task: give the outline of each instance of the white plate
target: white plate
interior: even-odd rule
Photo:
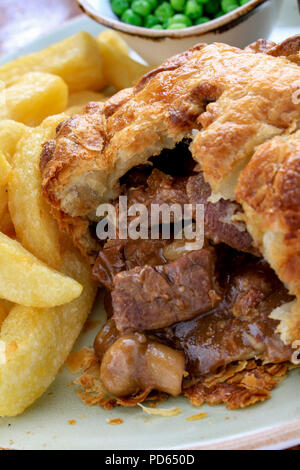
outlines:
[[[232,449],[245,448],[283,448],[300,442],[300,396],[299,392],[300,382],[299,372],[295,371],[273,391],[271,400],[244,410],[229,411],[223,406],[210,407],[206,405],[199,408],[192,407],[184,398],[172,399],[162,405],[165,407],[180,406],[184,413],[171,418],[144,415],[141,409],[132,409],[118,408],[111,411],[104,411],[98,407],[90,408],[82,404],[73,388],[68,386],[73,377],[64,368],[47,392],[30,408],[22,415],[16,418],[0,418],[0,447],[22,449],[146,449],[177,448],[181,449],[194,448]],[[97,34],[103,28],[85,17],[79,17],[53,32],[18,51],[0,60],[4,62],[18,56],[38,50],[82,30]],[[281,16],[272,36],[272,40],[281,40],[299,32],[299,17],[294,0],[285,0]],[[97,330],[93,330],[81,336],[75,347],[76,350],[92,343]],[[207,418],[200,421],[187,422],[185,418],[199,412],[207,412]],[[104,315],[100,302],[91,317],[99,320]],[[117,427],[106,423],[109,419],[119,417],[125,422]],[[76,424],[70,425],[69,420],[75,420]]]

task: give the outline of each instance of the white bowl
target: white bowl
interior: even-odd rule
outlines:
[[[242,48],[260,38],[268,38],[279,14],[282,0],[253,0],[241,7],[223,16],[204,24],[178,30],[156,30],[134,26],[121,22],[113,12],[111,8],[110,0],[76,0],[85,13],[99,23],[116,30],[120,33],[132,49],[151,65],[157,65],[167,58],[185,50],[200,42],[208,43],[215,42],[222,42]]]

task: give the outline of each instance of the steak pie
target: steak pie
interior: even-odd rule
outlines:
[[[160,394],[178,395],[184,393],[195,404],[225,402],[229,408],[243,407],[265,399],[293,364],[298,364],[297,350],[300,331],[300,37],[295,37],[279,45],[261,40],[243,50],[223,44],[199,44],[187,51],[169,59],[143,77],[134,88],[121,91],[104,103],[90,103],[85,110],[60,124],[55,139],[45,143],[40,164],[43,181],[43,192],[62,230],[68,233],[93,266],[93,278],[104,291],[107,321],[96,337],[94,347],[96,357],[92,372],[111,396],[105,402],[102,388],[89,387],[94,393],[94,401],[108,407],[113,404],[132,405]],[[99,240],[95,234],[98,205],[110,202],[118,211],[119,196],[127,196],[128,207],[142,203],[148,210],[153,204],[204,205],[204,245],[191,249],[187,240],[175,238],[176,220],[171,220],[172,231],[169,238],[123,239],[118,232],[115,239]]]

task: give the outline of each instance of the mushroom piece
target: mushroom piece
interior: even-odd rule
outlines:
[[[162,344],[147,340],[144,335],[133,334],[121,337],[111,345],[104,355],[101,365],[100,372],[100,376],[103,384],[110,394],[121,397],[137,394],[138,392],[156,390],[168,393],[174,396],[180,395],[185,364],[185,358],[183,353]]]

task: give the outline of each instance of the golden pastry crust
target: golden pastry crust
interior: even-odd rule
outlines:
[[[236,199],[242,204],[245,214],[245,220],[249,231],[263,255],[289,290],[300,299],[300,130],[292,135],[287,135],[276,137],[270,141],[258,147],[250,162],[241,174],[236,191]],[[279,329],[285,342],[291,343],[295,340],[300,339],[300,301],[290,305],[291,309],[279,309],[275,312],[276,318],[282,320]]]
[[[104,105],[100,104],[93,106],[90,104],[83,115],[78,114],[63,122],[57,127],[56,140],[52,140],[45,143],[42,154],[40,166],[43,177],[43,187],[47,192],[47,196],[51,204],[58,209],[62,209],[66,213],[72,216],[81,214],[76,214],[72,213],[72,204],[76,204],[76,200],[80,197],[80,203],[82,207],[82,213],[86,214],[89,209],[89,199],[93,198],[93,182],[89,176],[92,171],[97,169],[102,166],[102,159],[97,162],[97,157],[99,153],[103,149],[106,136],[105,130],[106,126],[105,118],[101,111]],[[58,186],[63,189],[68,183],[71,176],[72,182],[72,189],[63,195],[66,200],[58,204],[56,197]],[[80,190],[83,184],[76,180],[83,179],[87,181],[85,188],[85,192]],[[95,185],[101,186],[102,182],[100,178],[99,181],[94,181]]]
[[[254,42],[247,46],[244,50],[247,51],[257,53],[266,53],[271,49],[277,45],[277,44],[272,41],[267,40],[263,39],[258,39],[258,40]]]
[[[290,38],[277,45],[275,45],[270,49],[266,52],[270,55],[277,57],[283,56],[288,58],[288,60],[289,60],[296,63],[296,64],[300,65],[300,34]]]
[[[205,178],[210,184],[216,198],[221,196],[234,199],[234,189],[239,174],[249,161],[257,146],[276,135],[293,132],[300,121],[300,106],[293,103],[292,97],[300,81],[300,68],[286,59],[259,53],[255,54],[222,44],[200,45],[170,59],[160,67],[148,73],[133,90],[123,91],[106,104],[96,104],[89,106],[84,114],[74,116],[62,124],[58,131],[55,144],[51,143],[51,153],[46,145],[42,160],[43,190],[51,203],[71,216],[85,216],[101,202],[109,199],[117,194],[119,178],[134,166],[146,162],[148,158],[159,154],[163,148],[172,148],[185,137],[194,137],[191,149],[195,160],[201,164]]]

